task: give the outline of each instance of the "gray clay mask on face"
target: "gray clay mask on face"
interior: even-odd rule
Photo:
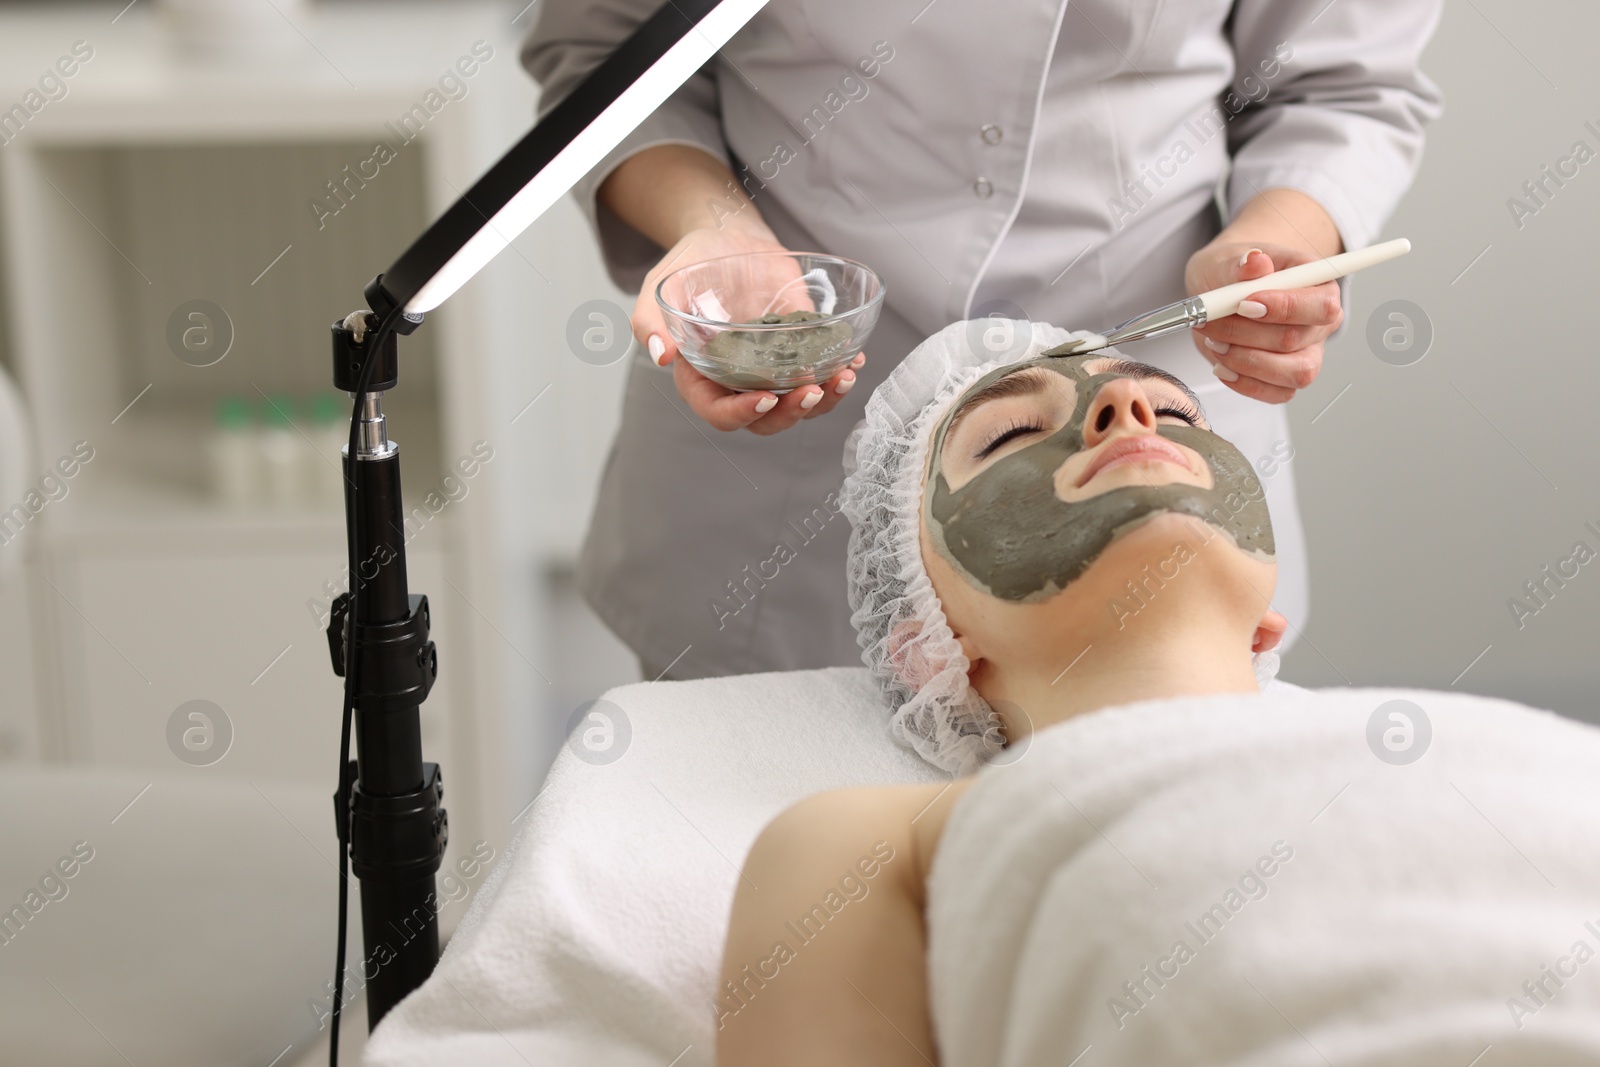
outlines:
[[[1100,390],[1114,379],[1134,377],[1111,370],[1091,375],[1083,367],[1097,357],[1046,357],[996,370],[978,381],[965,395],[969,397],[995,380],[1030,367],[1043,367],[1071,379],[1076,387],[1072,417],[1057,432],[1001,457],[953,491],[942,470],[944,446],[959,400],[936,428],[924,498],[924,512],[932,544],[967,580],[996,597],[1017,603],[1050,599],[1085,571],[1112,541],[1160,513],[1190,515],[1229,535],[1244,553],[1267,561],[1274,557],[1275,547],[1263,488],[1249,462],[1229,442],[1199,427],[1160,424],[1155,433],[1199,453],[1211,470],[1212,489],[1183,484],[1120,486],[1075,502],[1062,501],[1055,490],[1055,473],[1074,455],[1085,450],[1084,424]]]

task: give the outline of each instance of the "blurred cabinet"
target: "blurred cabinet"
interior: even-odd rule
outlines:
[[[252,68],[175,58],[147,15],[68,5],[2,17],[0,100],[21,99],[39,62],[87,40],[95,53],[72,77],[69,95],[38,110],[0,146],[0,198],[11,355],[34,422],[34,462],[43,480],[61,459],[92,450],[23,520],[28,611],[38,728],[21,730],[11,747],[46,761],[181,770],[168,739],[168,719],[188,700],[212,701],[232,724],[231,749],[202,773],[333,782],[342,698],[317,616],[343,579],[343,510],[333,499],[228,507],[209,490],[207,461],[221,399],[305,398],[329,388],[329,324],[361,305],[362,288],[523,129],[529,115],[488,84],[520,84],[513,28],[503,4],[341,5],[316,10],[302,55]],[[403,460],[412,591],[430,594],[441,677],[423,711],[425,757],[444,765],[455,851],[481,835],[503,844],[512,797],[506,739],[519,735],[506,699],[504,656],[528,643],[526,630],[495,622],[506,614],[493,463],[469,479],[452,469],[481,439],[498,443],[487,352],[510,347],[476,282],[402,344],[401,385],[384,401]],[[300,405],[289,418],[296,464],[338,463]]]

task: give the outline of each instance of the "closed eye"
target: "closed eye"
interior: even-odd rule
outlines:
[[[979,460],[986,458],[1006,443],[1014,439],[1032,433],[1042,432],[1045,427],[1038,421],[1014,420],[988,439],[975,454],[975,458]]]
[[[1196,428],[1199,424],[1200,413],[1190,405],[1172,401],[1167,401],[1154,408],[1154,413],[1157,418],[1164,416],[1171,416],[1181,419],[1191,426]]]

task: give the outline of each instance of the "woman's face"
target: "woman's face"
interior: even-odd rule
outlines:
[[[1112,544],[1158,516],[1191,516],[1229,535],[1240,551],[1257,560],[1272,561],[1274,545],[1263,489],[1249,462],[1230,444],[1212,432],[1192,394],[1176,379],[1152,367],[1110,356],[1044,357],[995,371],[974,384],[936,426],[924,488],[923,515],[925,542],[975,588],[1001,600],[1029,603],[1052,598],[1076,579]]]

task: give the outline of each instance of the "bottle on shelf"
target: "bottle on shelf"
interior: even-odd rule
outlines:
[[[304,441],[295,427],[293,419],[294,400],[286,394],[274,394],[266,398],[261,406],[263,427],[259,437],[263,488],[262,497],[270,506],[277,508],[291,507],[301,503]]]
[[[311,397],[311,440],[315,447],[307,451],[308,462],[306,484],[313,489],[311,496],[318,504],[335,504],[343,502],[343,474],[342,451],[348,442],[349,403],[338,393],[324,390]]]
[[[220,503],[232,508],[245,508],[260,500],[258,453],[255,428],[249,403],[244,397],[226,395],[217,404],[214,411],[215,422],[210,449],[210,474],[212,494]]]

